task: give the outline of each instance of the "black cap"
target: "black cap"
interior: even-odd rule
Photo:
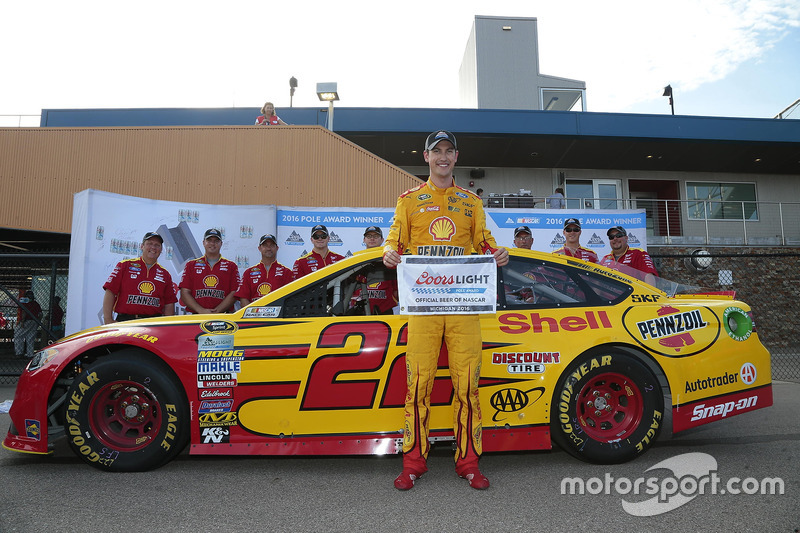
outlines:
[[[156,232],[147,232],[144,236],[142,240],[142,244],[146,241],[151,238],[157,238],[163,245],[163,238]]]
[[[35,300],[35,295],[33,291],[31,290],[26,290],[25,292],[25,296],[30,298],[34,298]]]
[[[627,233],[625,229],[621,226],[616,226],[609,228],[607,232],[607,236],[609,236],[613,233],[620,233],[624,236],[627,236]]]
[[[271,234],[264,234],[266,235],[262,235],[259,241],[259,246],[263,244],[263,243],[268,240],[272,240],[277,246],[277,240],[275,236]]]
[[[563,227],[566,228],[571,225],[575,225],[576,226],[580,229],[581,225],[578,219],[574,218],[569,218],[565,220]]]
[[[326,236],[330,235],[326,226],[321,224],[318,224],[313,227],[311,231],[311,235],[313,236],[316,232],[321,232],[325,233]]]
[[[431,150],[441,141],[446,140],[452,143],[455,150],[457,150],[457,145],[455,136],[451,132],[443,130],[439,130],[430,134],[427,138],[425,145],[425,151]]]
[[[204,240],[208,238],[209,237],[216,237],[221,240],[222,240],[222,236],[220,230],[219,230],[215,228],[212,228],[205,231],[204,236]]]
[[[525,233],[525,232],[532,235],[532,233],[529,227],[524,225],[523,226],[517,227],[514,231],[514,237],[516,238],[519,233]]]
[[[363,234],[366,236],[366,234],[372,232],[376,233],[381,237],[383,237],[382,231],[380,227],[374,226],[368,226]]]

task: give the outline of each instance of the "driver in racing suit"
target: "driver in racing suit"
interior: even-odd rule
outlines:
[[[459,476],[467,479],[471,487],[477,489],[488,489],[489,481],[478,469],[478,460],[482,450],[482,429],[478,390],[482,349],[479,315],[409,315],[406,358],[407,382],[403,447],[403,471],[393,482],[398,490],[412,489],[415,480],[427,471],[426,460],[430,447],[428,439],[430,400],[443,338],[447,348],[449,368],[454,389],[454,430],[456,442],[456,471]],[[469,190],[456,186],[452,173],[458,154],[455,136],[446,130],[430,133],[426,141],[424,157],[430,168],[430,176],[427,182],[404,193],[398,198],[394,221],[384,247],[383,263],[391,269],[401,263],[401,254],[451,256],[478,253],[492,253],[499,267],[508,263],[508,250],[498,247],[486,224],[481,199]]]

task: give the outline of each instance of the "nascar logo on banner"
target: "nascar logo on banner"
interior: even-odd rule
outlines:
[[[398,268],[398,284],[400,300],[400,314],[473,314],[494,313],[496,306],[496,286],[497,268],[493,255],[475,256],[435,257],[410,255],[402,257],[402,261]]]

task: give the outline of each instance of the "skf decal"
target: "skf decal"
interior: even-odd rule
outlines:
[[[201,433],[203,443],[208,444],[215,443],[229,443],[230,439],[230,430],[226,427],[204,427]]]
[[[508,373],[517,374],[539,374],[545,372],[545,364],[560,363],[560,352],[539,352],[507,353],[492,353],[492,364],[497,365],[506,365]]]
[[[510,413],[519,411],[528,406],[533,404],[541,398],[545,391],[544,387],[538,387],[525,391],[510,388],[498,390],[490,397],[490,404],[496,411],[492,419],[495,422],[499,422],[498,417],[502,413]],[[531,399],[528,394],[535,397]]]
[[[201,323],[200,326],[203,331],[210,334],[221,334],[232,333],[238,330],[237,324],[228,321],[220,320],[214,320]]]
[[[624,313],[622,318],[624,327],[630,336],[640,345],[656,353],[670,357],[683,357],[698,354],[710,347],[719,337],[721,325],[717,316],[708,307],[693,307],[687,308],[682,306],[662,305],[657,307],[649,306],[630,307]]]

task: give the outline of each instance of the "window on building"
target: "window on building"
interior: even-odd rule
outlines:
[[[571,209],[618,209],[626,207],[622,203],[621,186],[619,180],[596,179],[594,180],[579,180],[566,178],[566,187],[567,207]]]
[[[714,220],[749,220],[754,221],[758,220],[758,213],[756,198],[755,183],[721,183],[699,182],[687,182],[688,218],[699,220],[709,219]]]

